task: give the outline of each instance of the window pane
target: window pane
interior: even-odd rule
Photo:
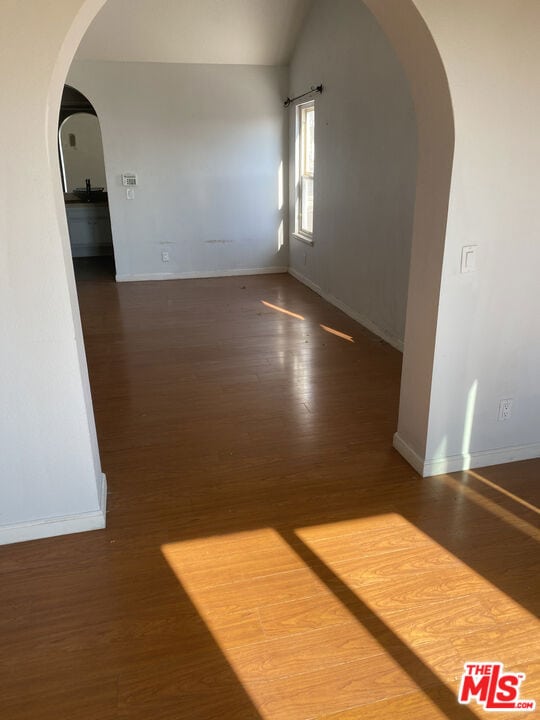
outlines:
[[[314,182],[313,178],[304,176],[302,179],[301,206],[301,231],[313,234],[313,194]]]
[[[315,139],[314,135],[315,125],[315,115],[314,108],[311,107],[304,110],[305,115],[304,130],[304,166],[303,173],[305,174],[314,175],[315,149]]]
[[[315,107],[313,103],[302,105],[297,109],[298,138],[297,153],[298,165],[296,169],[297,182],[296,227],[297,232],[310,236],[313,234],[314,190],[315,148]]]

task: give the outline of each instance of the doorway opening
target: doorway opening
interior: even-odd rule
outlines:
[[[110,281],[116,275],[103,146],[99,120],[93,106],[85,96],[73,87],[66,85],[63,93],[59,118],[58,145],[61,173],[72,258],[77,279],[100,278]]]
[[[413,433],[422,440],[426,435],[423,425],[427,426],[437,312],[453,152],[453,117],[448,85],[443,65],[431,35],[412,3],[403,4],[406,10],[399,14],[385,14],[378,4],[371,0],[364,0],[385,33],[403,65],[409,81],[418,123],[419,160],[412,246],[406,333],[401,391],[400,436]],[[230,209],[230,203],[224,202],[229,186],[219,177],[220,182],[205,188],[194,198],[217,197],[222,201],[217,225],[211,225],[208,214],[198,213],[196,228],[203,222],[214,231],[213,236],[204,242],[204,253],[224,254],[240,245],[218,233],[225,217],[238,218]],[[157,277],[171,279],[181,275],[164,271],[161,263],[170,263],[175,259],[168,247],[171,243],[169,236],[164,234],[152,243],[152,277],[142,271],[120,279],[147,280]],[[67,78],[67,68],[81,38],[81,28],[77,27],[70,37],[69,52],[61,58],[57,69],[63,78]],[[85,13],[82,23],[87,27],[103,4],[103,0],[88,0],[84,5]],[[192,198],[185,190],[177,197],[186,206],[193,205]],[[206,84],[193,82],[190,87],[204,87],[206,97],[215,101]],[[151,148],[165,146],[168,152],[173,145],[163,143],[161,137],[159,142],[152,140]],[[153,198],[163,195],[169,184],[163,181]],[[194,131],[195,138],[208,124],[198,123]],[[133,74],[129,82],[122,85],[122,96],[133,84]],[[101,109],[101,103],[89,85],[88,91]],[[196,269],[181,277],[201,277]],[[166,130],[173,125],[167,116],[167,121],[159,127]],[[170,73],[173,63],[159,65]],[[421,258],[430,259],[429,273]],[[412,46],[407,40],[412,36],[419,41]],[[151,156],[150,171],[156,166],[156,159]],[[250,216],[259,218],[249,204]],[[157,107],[151,96],[148,107]],[[167,211],[178,206],[168,202]],[[170,106],[172,99],[167,95],[166,106]],[[140,254],[144,261],[150,251]],[[426,61],[419,63],[418,56],[425,57]],[[153,214],[151,228],[156,225]],[[158,63],[151,63],[153,72]],[[117,248],[121,247],[119,233]],[[217,90],[226,86],[221,82]],[[211,168],[217,163],[213,157]],[[226,100],[230,100],[229,89]],[[178,174],[174,166],[175,179]]]

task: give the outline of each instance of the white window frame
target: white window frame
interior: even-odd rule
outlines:
[[[315,184],[315,172],[311,173],[305,173],[305,155],[306,151],[305,138],[305,111],[311,107],[315,113],[315,100],[296,105],[296,142],[295,165],[295,227],[294,236],[298,239],[309,244],[313,244],[313,232],[303,229],[302,224],[303,188],[302,177],[309,177],[313,179],[313,187]]]

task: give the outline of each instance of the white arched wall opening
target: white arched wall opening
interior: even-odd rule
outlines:
[[[440,55],[429,30],[414,3],[397,0],[364,0],[390,41],[406,72],[415,106],[418,134],[418,159],[417,184],[411,256],[398,429],[394,439],[394,446],[422,473],[416,458],[425,458],[428,438],[433,369],[437,328],[440,288],[454,149],[454,120],[448,80]]]
[[[62,120],[58,129],[59,157],[64,192],[84,188],[86,183],[86,177],[90,177],[92,189],[99,187],[106,189],[105,164],[100,122],[96,114],[85,111],[81,111],[72,114]],[[70,158],[68,153],[74,148],[80,150],[80,136],[83,138],[82,157]]]
[[[24,405],[22,415],[10,430],[12,440],[8,449],[8,478],[13,484],[6,489],[0,541],[7,542],[104,527],[106,488],[100,465],[80,320],[74,282],[56,150],[58,109],[65,80],[72,60],[84,32],[105,0],[64,0],[56,4],[53,18],[36,1],[26,4],[26,33],[21,34],[22,44],[11,48],[15,66],[19,57],[40,55],[40,67],[24,99],[26,132],[32,139],[30,146],[20,143],[20,158],[32,159],[33,186],[24,190],[35,193],[37,207],[33,223],[24,217],[12,218],[13,236],[34,237],[43,254],[41,263],[27,269],[31,274],[18,324],[18,330],[41,328],[44,335],[38,368],[27,368],[33,382],[31,388],[22,376],[15,376],[16,384],[27,390],[32,400]],[[390,18],[392,43],[404,30],[412,32],[421,43],[413,59],[404,55],[406,70],[421,71],[421,80],[415,101],[430,104],[446,92],[444,111],[449,110],[447,88],[438,54],[426,28],[412,3],[388,3],[388,14],[375,13],[384,30]],[[429,211],[417,217],[414,246],[423,243],[427,233],[434,244],[433,231],[436,227],[438,250],[432,254],[432,265],[441,264],[446,202],[444,187],[449,187],[451,140],[447,138],[444,152],[438,154],[439,164],[420,163],[420,181],[432,187],[437,184],[436,178],[425,175],[444,168],[440,207],[443,217],[429,225]],[[421,388],[421,416],[406,405],[402,423],[405,427],[411,414],[419,426],[416,434],[420,443],[427,424],[433,343],[436,324],[436,308],[432,309],[430,326],[419,323],[424,351],[404,372],[404,392],[419,363],[425,363],[419,374],[426,379]],[[36,344],[40,338],[17,337],[13,347],[13,366],[18,355],[35,360]],[[21,439],[31,414],[36,422],[29,436],[28,453],[21,458]],[[437,72],[427,74],[432,91],[442,78],[443,86],[434,96],[421,92],[426,78],[425,67],[435,67]],[[425,110],[423,131],[429,129],[431,119],[440,124],[442,113]],[[400,31],[392,16],[392,7],[398,5],[407,23]],[[428,159],[439,138],[428,135],[422,156]],[[16,253],[18,264],[13,268],[15,284],[23,278],[22,254]],[[430,289],[424,286],[421,303],[424,314],[429,295],[438,291],[436,280]],[[7,18],[3,26],[21,25],[21,18]],[[50,268],[50,278],[43,278],[42,267]],[[33,37],[39,30],[40,41],[37,48]],[[408,299],[414,315],[415,297]],[[451,116],[442,127],[451,129]],[[408,333],[417,325],[408,321]]]
[[[100,104],[87,89],[84,92],[73,84],[68,85],[82,95],[93,108],[98,125],[101,149],[102,168],[99,174],[102,179],[97,183],[98,187],[102,181],[109,196],[108,202],[109,208],[108,208],[111,213],[111,203],[109,191],[109,185],[107,181],[108,165],[108,155],[103,136],[102,118],[103,114]],[[116,268],[117,247],[115,239],[116,235],[114,231],[113,218],[109,215],[110,230],[112,241],[112,257]],[[73,116],[69,115],[61,124],[59,131],[60,154],[63,153],[61,145],[61,131],[65,123]],[[61,167],[61,174],[65,173],[63,165],[64,161],[63,155],[60,159]],[[65,187],[65,180],[62,178],[62,186]],[[97,185],[93,180],[92,185]]]
[[[0,325],[3,329],[0,353],[0,445],[0,544],[105,527],[106,483],[101,470],[64,207],[57,148],[58,112],[67,70],[81,38],[103,2],[75,2],[64,0],[45,6],[37,0],[22,3],[4,3],[0,10],[0,40],[5,70],[0,79],[1,104],[11,110],[0,114],[0,129],[5,163],[0,176]]]
[[[425,188],[420,177],[409,296],[408,324],[399,428],[395,444],[419,472],[425,476],[539,457],[540,451],[540,334],[537,329],[540,310],[540,284],[536,273],[540,263],[540,208],[536,189],[540,186],[540,84],[535,80],[540,59],[537,30],[540,25],[540,4],[535,0],[520,0],[518,4],[500,0],[413,0],[440,53],[449,88],[454,122],[454,147],[449,198],[442,198],[441,187]],[[428,407],[427,424],[418,425],[410,413],[415,410],[415,393],[423,393],[428,366],[419,361],[413,342],[427,338],[414,329],[417,322],[431,323],[434,312],[436,318],[428,403],[417,407],[423,422]],[[440,102],[417,102],[420,142],[437,138],[437,125],[449,115],[429,116],[444,107]],[[365,0],[378,16],[385,15],[383,28],[391,35],[393,18],[407,25],[406,10],[398,0]],[[399,53],[414,54],[414,25],[409,23],[406,34],[398,33],[391,38]],[[436,91],[438,87],[418,84],[422,70],[405,62],[415,97],[418,92]],[[477,270],[466,274],[461,271],[462,253],[467,246],[476,246]],[[421,284],[439,284],[436,302],[426,304],[423,312]],[[506,422],[499,418],[499,406],[506,399],[513,400],[513,416]],[[432,158],[420,157],[420,163],[441,162],[442,143],[431,143]],[[443,218],[441,202],[448,203],[443,241],[438,240],[441,229],[429,224]],[[436,178],[435,168],[424,174],[424,182]],[[400,39],[406,38],[406,47],[400,50]],[[423,200],[433,203],[434,214]],[[427,294],[435,301],[434,287]],[[420,356],[428,358],[420,344]]]
[[[513,218],[520,265],[530,268],[512,277],[511,289],[518,291],[511,312],[527,292],[535,301],[526,319],[538,310],[534,269],[538,264],[539,205],[520,181],[520,173],[527,172],[532,189],[539,180],[537,117],[540,106],[539,90],[528,88],[527,69],[540,61],[534,30],[540,20],[540,5],[534,0],[521,0],[518,14],[505,0],[477,0],[472,16],[470,0],[364,0],[393,44],[409,78],[418,116],[420,157],[399,429],[396,444],[421,473],[429,474],[483,461],[496,462],[539,455],[540,399],[536,369],[540,361],[538,333],[518,363],[511,363],[512,353],[527,334],[522,320],[513,327],[504,304],[485,301],[484,287],[499,278],[509,263],[502,244]],[[1,187],[0,308],[3,340],[1,362],[2,389],[0,543],[103,527],[105,520],[105,482],[101,473],[56,151],[57,118],[63,84],[80,39],[105,0],[60,0],[46,7],[36,0],[2,6],[0,32],[5,71],[0,81],[3,102],[11,111],[0,115],[0,135],[5,146]],[[522,403],[521,421],[502,428],[493,422],[473,433],[473,419],[502,391],[516,395]],[[455,255],[464,239],[466,245],[490,240],[490,255],[483,278],[465,287],[455,268]],[[496,367],[487,367],[498,334],[488,319],[496,313],[505,320],[511,350],[498,352]],[[474,326],[456,330],[455,312],[463,314],[463,295],[474,312]],[[491,200],[503,207],[504,228],[489,220],[487,214]],[[467,362],[448,364],[452,344],[458,342]],[[504,147],[505,133],[517,123],[522,139]],[[450,93],[456,122],[456,145],[452,172],[453,129]],[[503,87],[490,85],[492,64],[498,72]],[[521,112],[520,98],[526,88],[529,113]],[[494,141],[500,142],[496,163],[491,161]],[[489,381],[490,397],[482,395],[485,376]],[[495,383],[506,368],[504,389]]]

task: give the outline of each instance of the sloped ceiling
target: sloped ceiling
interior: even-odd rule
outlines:
[[[94,60],[263,65],[287,65],[289,61],[312,0],[109,0],[88,29],[75,59]]]

